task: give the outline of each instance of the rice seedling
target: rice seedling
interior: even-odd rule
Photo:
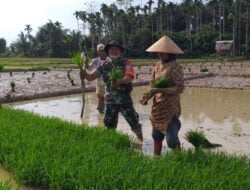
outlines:
[[[139,73],[136,73],[136,79],[140,78],[139,77]]]
[[[68,70],[67,73],[67,77],[70,82],[71,79],[71,74],[70,76],[71,70]]]
[[[188,68],[189,72],[191,72],[191,68]]]
[[[2,166],[13,172],[17,182],[50,189],[63,190],[74,189],[102,189],[106,190],[113,189],[230,189],[233,187],[240,189],[244,189],[250,186],[250,171],[249,160],[245,157],[240,157],[230,156],[222,153],[216,154],[211,152],[195,151],[184,151],[177,153],[170,153],[158,159],[154,159],[150,157],[146,157],[138,153],[134,152],[129,137],[112,130],[108,130],[103,128],[92,128],[62,121],[58,119],[42,117],[34,114],[19,110],[12,110],[4,108],[0,110],[0,161]]]
[[[162,77],[160,78],[155,81],[154,82],[151,87],[154,88],[166,88],[171,86],[171,82],[170,78],[166,77]],[[153,96],[154,94],[149,90],[148,92],[144,93],[142,98],[140,99],[140,103],[143,105],[147,105],[148,100],[150,100]]]
[[[219,57],[219,61],[222,66],[222,64],[225,65],[225,59],[224,61],[223,57]]]
[[[35,73],[33,71],[32,76],[33,79],[35,77]]]
[[[10,84],[11,88],[11,91],[14,92],[15,92],[15,86],[16,86],[15,82],[12,81]]]
[[[29,83],[31,83],[31,81],[29,77],[27,79],[28,84]]]
[[[77,65],[80,70],[81,88],[82,90],[82,105],[80,117],[82,118],[83,116],[85,104],[85,81],[83,75],[82,76],[81,72],[83,72],[83,67],[88,67],[88,57],[83,53],[78,52],[74,54],[73,55],[72,60],[75,65]],[[68,78],[70,79],[69,76]],[[73,86],[72,82],[71,83]],[[72,81],[71,79],[70,81]]]
[[[115,81],[124,77],[124,70],[120,67],[116,67],[118,68],[113,69],[111,73],[109,78],[111,81]]]
[[[111,82],[111,87],[112,89],[116,88],[116,82],[118,79],[122,79],[124,76],[124,72],[123,68],[119,67],[118,67],[114,69],[113,69],[110,74],[109,79]]]
[[[4,182],[0,182],[0,190],[11,190],[11,186]]]
[[[208,72],[209,71],[207,67],[204,67],[200,69],[200,72]]]
[[[43,75],[46,75],[47,73],[48,72],[43,72]]]
[[[220,144],[216,144],[209,142],[209,141],[205,136],[203,132],[195,131],[188,131],[185,135],[185,139],[189,142],[196,148],[198,149],[199,148],[212,148],[221,147],[221,145]]]
[[[82,57],[80,52],[77,52],[73,54],[72,61],[75,65],[78,65],[76,66],[80,69],[82,69],[84,64],[83,64],[85,60],[85,56]]]
[[[11,71],[9,73],[11,78],[13,75]]]
[[[70,79],[70,82],[72,86],[75,86],[74,80],[72,79]]]

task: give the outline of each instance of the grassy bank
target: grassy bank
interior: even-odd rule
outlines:
[[[10,71],[8,70],[28,70],[43,69],[64,68],[78,68],[72,63],[71,59],[61,58],[0,58],[0,65],[4,65],[4,70]],[[140,58],[136,59],[132,58],[133,59],[129,59],[133,62],[133,64],[137,66],[141,65],[145,66],[146,65],[151,65],[158,61],[158,59],[149,59],[151,58],[146,59],[142,59]],[[181,63],[200,63],[209,61],[210,62],[214,62],[219,60],[215,59],[199,58],[201,59],[179,59],[177,60]],[[225,61],[240,61],[245,59],[241,57],[233,57],[231,58],[225,59]]]
[[[131,146],[131,142],[127,136],[100,128],[89,128],[66,122],[53,118],[46,118],[22,111],[5,109],[0,109],[0,161],[3,167],[13,172],[17,180],[21,183],[46,187],[50,189],[70,190],[77,189],[184,189],[250,189],[250,164],[248,159],[229,156],[221,154],[188,151],[179,153],[172,153],[157,159],[146,157],[134,152]]]

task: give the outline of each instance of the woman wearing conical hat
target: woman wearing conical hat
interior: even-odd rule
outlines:
[[[180,95],[183,91],[184,87],[184,80],[182,66],[176,62],[176,55],[184,53],[169,37],[165,36],[156,42],[146,50],[148,52],[157,53],[160,59],[160,60],[155,66],[152,75],[151,85],[158,79],[164,77],[170,79],[170,87],[166,88],[153,88],[150,90],[152,94],[154,94],[152,107],[150,119],[153,127],[152,135],[154,142],[154,155],[161,155],[162,143],[166,136],[167,145],[172,149],[180,149],[180,142],[178,137],[178,133],[180,129],[181,125],[179,118],[181,112],[180,101]]]

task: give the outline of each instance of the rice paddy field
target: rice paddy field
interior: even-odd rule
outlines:
[[[0,182],[0,190],[11,190],[11,188],[8,184]]]
[[[3,65],[5,71],[9,71],[14,70],[14,71],[23,70],[36,70],[62,68],[77,68],[77,66],[73,64],[71,59],[67,58],[21,58],[16,57],[14,58],[0,58],[0,65]],[[133,59],[129,59],[133,62],[133,64],[137,66],[141,65],[142,66],[151,65],[155,63],[158,59],[147,58],[141,59],[143,58],[131,58]],[[177,60],[181,63],[192,63],[213,62],[218,61],[218,59],[212,58],[201,58],[199,59],[179,59]],[[245,59],[242,57],[232,57],[230,58],[226,58],[225,61],[239,61]]]
[[[250,162],[249,158],[243,157],[237,157],[223,153],[215,153],[200,150],[196,151],[192,150],[177,152],[173,152],[157,158],[143,155],[134,151],[132,144],[133,140],[127,136],[104,128],[92,128],[59,120],[60,119],[43,117],[25,111],[8,109],[0,109],[0,162],[2,167],[12,173],[18,183],[49,189],[67,190],[82,189],[195,189],[250,189]]]

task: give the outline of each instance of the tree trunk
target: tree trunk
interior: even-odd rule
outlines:
[[[213,31],[215,31],[215,11],[214,6],[212,11],[213,13]]]
[[[221,20],[221,14],[222,16],[221,11],[221,4],[219,4],[219,40],[221,40],[222,34]]]
[[[249,4],[247,4],[247,8],[246,23],[246,44],[245,47],[246,45],[245,55],[248,56],[248,30],[249,16]]]
[[[222,9],[223,7],[223,36],[225,33],[225,5],[223,5]]]
[[[198,27],[199,23],[199,19],[198,12],[198,8],[196,4],[196,15],[195,19],[196,23],[196,33],[197,37],[198,35],[199,25]]]
[[[241,56],[241,10],[242,12],[241,5],[241,0],[239,0],[239,25],[238,40],[239,40],[238,43],[239,43],[238,46],[239,52]]]

